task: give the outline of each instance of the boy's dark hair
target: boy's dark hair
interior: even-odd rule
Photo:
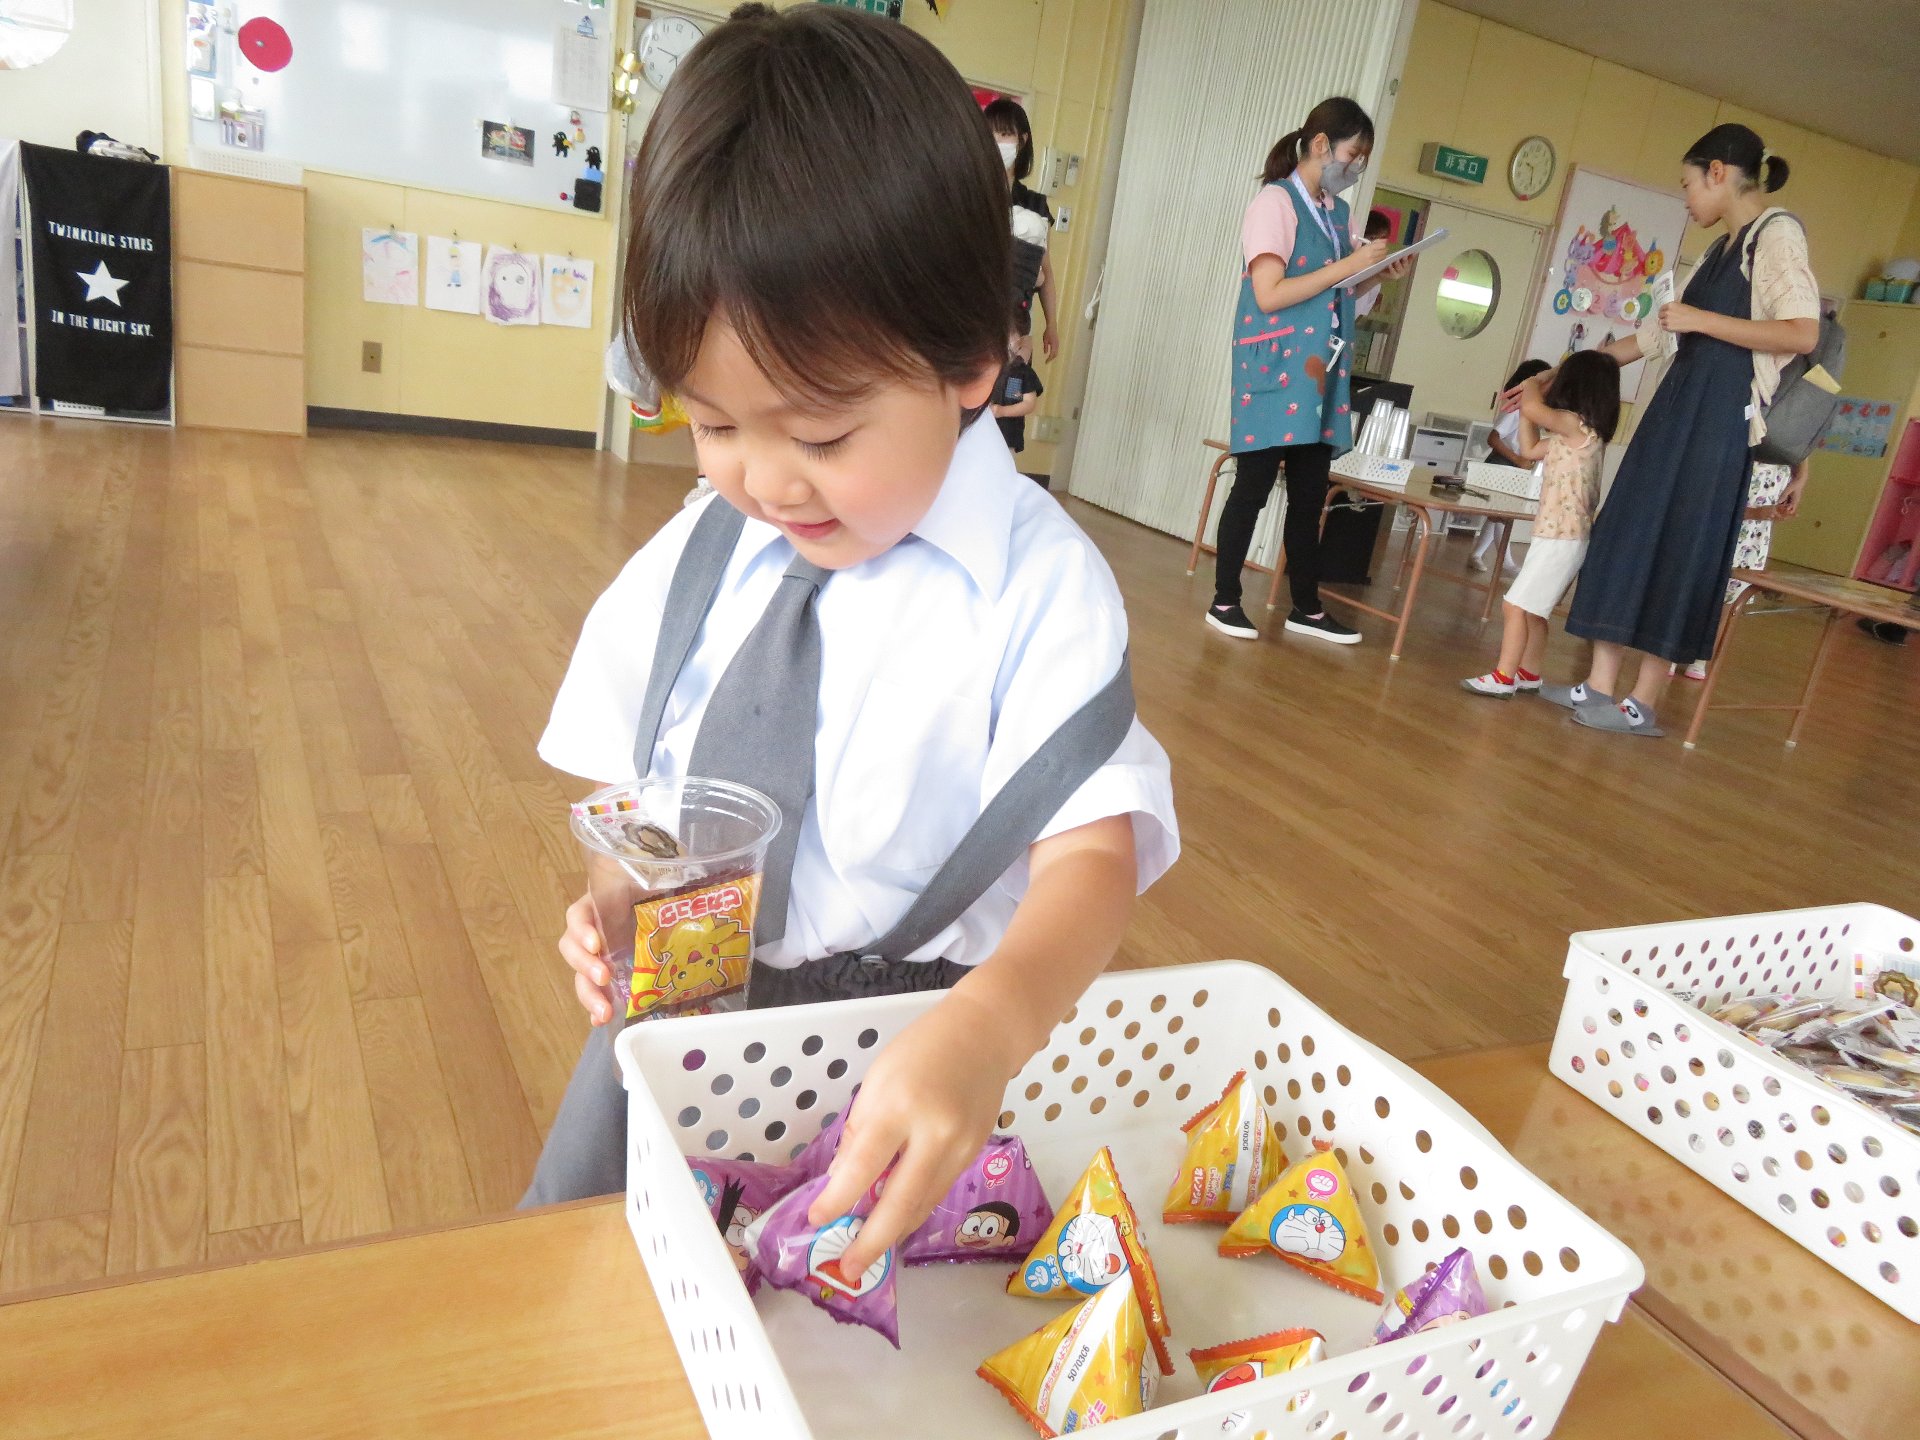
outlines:
[[[1023,182],[1031,172],[1033,160],[1033,136],[1027,112],[1018,102],[1006,97],[1001,97],[989,103],[982,112],[994,136],[1009,135],[1018,139],[1018,147],[1012,169],[1013,179]]]
[[[1768,194],[1777,191],[1786,183],[1790,167],[1785,159],[1769,152],[1758,134],[1746,125],[1729,122],[1718,125],[1697,140],[1683,158],[1683,163],[1704,170],[1715,160],[1744,173],[1745,183],[1740,188],[1744,190],[1758,183]]]
[[[1363,232],[1365,239],[1390,238],[1392,230],[1392,219],[1380,209],[1370,209]]]
[[[997,150],[966,83],[929,41],[900,25],[838,8],[806,4],[780,13],[758,4],[741,8],[689,52],[648,126],[633,175],[630,245],[622,278],[622,316],[640,358],[668,391],[678,388],[694,364],[711,320],[729,323],[755,363],[794,404],[853,404],[885,380],[963,384],[999,366],[1012,325],[1007,187]]]
[[[1530,358],[1521,362],[1503,385],[1502,392],[1510,390],[1533,376],[1544,373],[1552,368],[1548,362],[1535,358]]]
[[[1604,443],[1612,440],[1618,425],[1620,405],[1619,364],[1608,354],[1601,350],[1576,351],[1563,360],[1543,399],[1548,407],[1577,413]]]
[[[1324,133],[1332,147],[1358,135],[1369,150],[1374,142],[1374,126],[1366,111],[1354,100],[1344,97],[1330,97],[1316,105],[1301,127],[1282,136],[1271,149],[1262,172],[1263,183],[1274,183],[1292,175],[1306,148],[1315,136]]]
[[[1011,1204],[1001,1201],[988,1201],[972,1207],[969,1214],[990,1213],[1008,1222],[1005,1234],[1009,1237],[1017,1236],[1019,1229],[1019,1212]]]

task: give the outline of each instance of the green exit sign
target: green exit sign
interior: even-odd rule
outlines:
[[[1431,142],[1423,146],[1419,169],[1426,174],[1463,183],[1479,185],[1485,182],[1489,162],[1487,157],[1473,154],[1436,142]]]
[[[889,18],[897,21],[901,18],[902,0],[820,0],[820,2]]]

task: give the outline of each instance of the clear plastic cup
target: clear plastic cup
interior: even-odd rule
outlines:
[[[742,1009],[746,1004],[753,949],[753,931],[767,846],[783,821],[777,804],[756,790],[730,782],[689,777],[607,785],[572,807],[571,829],[583,848],[591,897],[609,968],[615,1030],[637,1021]]]

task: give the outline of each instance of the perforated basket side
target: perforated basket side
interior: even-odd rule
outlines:
[[[1337,1024],[1262,967],[1225,963],[1103,976],[1006,1092],[1001,1125],[1023,1136],[1031,1152],[1083,1156],[1100,1143],[1144,1132],[1168,1134],[1216,1093],[1230,1065],[1248,1064],[1296,1159],[1316,1137],[1337,1147],[1363,1205],[1389,1290],[1457,1243],[1471,1246],[1496,1313],[1445,1332],[1342,1356],[1310,1371],[1172,1405],[1110,1428],[1114,1438],[1211,1435],[1237,1411],[1275,1436],[1462,1435],[1542,1435],[1557,1416],[1600,1325],[1616,1314],[1643,1274],[1632,1254],[1519,1166],[1447,1096]],[[755,1377],[763,1411],[794,1402],[775,1353],[743,1344],[752,1312],[679,1154],[786,1155],[842,1105],[880,1047],[938,997],[899,997],[637,1027],[617,1046],[634,1088],[634,1112],[651,1111],[635,1170],[660,1247],[671,1280],[656,1285],[684,1357],[718,1295],[734,1302],[731,1373]],[[746,1434],[734,1412],[716,1412],[697,1378],[703,1410],[716,1435]],[[750,1433],[802,1435],[797,1410]],[[1304,1389],[1316,1397],[1311,1407],[1290,1404]],[[682,1226],[706,1229],[695,1245]],[[701,1285],[692,1297],[676,1279]]]
[[[1653,979],[1577,946],[1568,963],[1569,986],[1549,1060],[1553,1074],[1909,1319],[1920,1320],[1920,1139],[1667,992],[1670,975]],[[1708,1004],[1773,987],[1758,971],[1733,971]],[[1814,980],[1851,982],[1823,953],[1815,962]],[[1652,950],[1690,942],[1645,939],[1639,942],[1652,970]]]

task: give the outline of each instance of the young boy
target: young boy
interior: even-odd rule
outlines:
[[[884,1194],[842,1262],[861,1270],[923,1220],[988,1134],[1008,1082],[1116,952],[1134,896],[1169,867],[1179,850],[1166,754],[1132,715],[1124,607],[1107,565],[1051,498],[1018,475],[986,409],[1002,365],[1010,322],[1005,182],[993,143],[964,82],[930,44],[906,28],[836,8],[744,6],[689,53],[651,122],[636,168],[622,306],[641,361],[690,413],[702,467],[717,494],[684,510],[638,553],[591,610],[539,750],[551,765],[597,782],[697,773],[790,795],[763,884],[750,1003],[756,1006],[950,987],[942,1000],[873,1059],[813,1220],[835,1219],[892,1164]],[[571,906],[560,948],[594,1026],[523,1204],[545,1203],[622,1188],[626,1106],[610,1053],[608,976],[586,898]],[[797,698],[813,732],[796,746],[778,715]]]

